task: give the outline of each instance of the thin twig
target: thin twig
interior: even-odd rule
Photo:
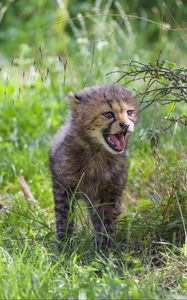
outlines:
[[[18,176],[18,180],[20,184],[25,198],[31,206],[34,205],[38,205],[38,204],[31,191],[28,185],[23,176],[20,176],[19,178]]]

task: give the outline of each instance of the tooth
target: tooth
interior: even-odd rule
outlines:
[[[112,138],[108,137],[108,140],[113,146],[114,144],[111,139]]]

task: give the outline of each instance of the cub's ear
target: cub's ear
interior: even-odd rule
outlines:
[[[77,109],[77,107],[81,101],[81,97],[79,95],[72,93],[74,92],[69,92],[68,95],[69,102],[72,109],[75,110]]]

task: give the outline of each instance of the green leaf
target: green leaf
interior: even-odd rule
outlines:
[[[175,102],[173,102],[169,104],[166,111],[167,117],[169,117],[175,108]]]

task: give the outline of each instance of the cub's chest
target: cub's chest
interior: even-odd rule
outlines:
[[[116,190],[118,191],[121,190],[124,185],[124,178],[125,172],[124,165],[123,161],[122,163],[114,161],[104,161],[101,163],[95,162],[95,164],[92,163],[85,165],[84,170],[84,174],[82,178],[81,182],[79,186],[79,190],[89,197],[89,199],[96,199],[108,193],[111,194]]]
[[[84,168],[84,181],[88,184],[95,185],[99,184],[99,186],[103,187],[115,181],[118,181],[124,172],[124,169],[125,161],[120,159],[112,160],[113,159],[103,160],[99,160],[93,159],[86,163],[85,164],[83,170]]]
[[[98,190],[98,189],[106,186],[115,181],[117,185],[120,176],[121,178],[125,169],[125,163],[126,159],[125,156],[109,156],[105,157],[102,153],[98,153],[94,152],[90,153],[84,149],[75,148],[73,149],[68,149],[64,151],[62,167],[63,176],[67,184],[71,186],[71,185],[75,186],[78,184],[80,186]]]

